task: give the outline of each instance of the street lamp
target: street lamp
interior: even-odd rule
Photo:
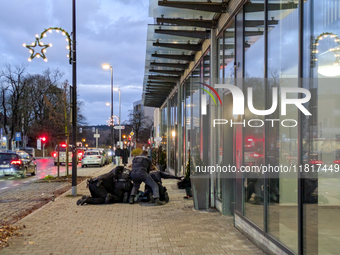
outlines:
[[[113,87],[113,91],[118,91],[119,93],[119,145],[121,145],[121,90],[119,88],[115,87],[114,89]]]
[[[113,68],[108,64],[103,64],[102,67],[104,70],[108,70],[111,69],[111,117],[109,118],[113,118]],[[114,132],[113,125],[111,125],[111,129],[112,143],[112,148],[114,148]],[[112,166],[114,162],[113,157],[113,152],[112,155]]]

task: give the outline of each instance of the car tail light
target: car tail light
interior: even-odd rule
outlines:
[[[57,153],[55,152],[53,152],[52,155],[55,159],[57,157]]]
[[[96,157],[100,159],[101,157],[102,156],[98,156]]]
[[[22,161],[20,160],[12,160],[11,163],[13,165],[21,165],[22,163]]]

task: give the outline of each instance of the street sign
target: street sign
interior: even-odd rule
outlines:
[[[132,130],[130,133],[131,136],[134,136],[134,132]]]
[[[21,133],[20,132],[16,132],[15,135],[15,141],[21,141]]]
[[[159,142],[163,141],[162,140],[162,138],[161,137],[158,137],[154,138],[154,141]]]
[[[125,129],[125,126],[114,126],[114,129]]]
[[[100,138],[100,134],[94,134],[94,138]]]
[[[40,138],[38,139],[37,140],[37,149],[40,150],[41,150],[41,142]]]

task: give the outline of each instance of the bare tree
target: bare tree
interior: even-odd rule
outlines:
[[[131,125],[133,130],[135,134],[137,144],[139,141],[140,143],[140,137],[144,130],[150,130],[153,124],[151,119],[150,118],[150,117],[144,115],[144,113],[142,110],[138,110],[136,111],[130,111],[128,124],[129,123]]]

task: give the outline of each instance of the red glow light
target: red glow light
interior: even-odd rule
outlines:
[[[22,161],[20,160],[13,160],[12,159],[11,164],[16,165],[21,165],[22,163]]]

